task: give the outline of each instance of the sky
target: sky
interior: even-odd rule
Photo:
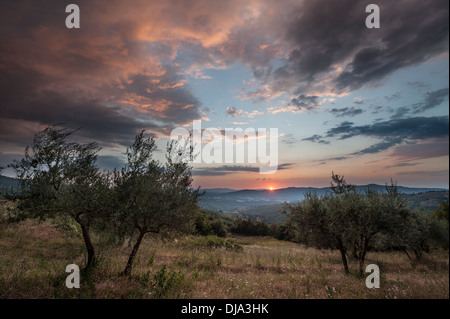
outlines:
[[[97,165],[108,170],[124,165],[126,147],[132,144],[135,135],[142,130],[157,140],[158,149],[155,158],[164,159],[165,145],[173,129],[180,127],[193,130],[193,121],[200,120],[203,128],[278,129],[278,168],[274,174],[260,174],[262,162],[194,163],[192,171],[195,185],[207,188],[255,189],[311,186],[324,187],[329,185],[332,172],[342,175],[352,184],[389,183],[391,179],[401,186],[449,188],[449,4],[447,0],[369,0],[316,0],[312,1],[238,0],[217,1],[207,0],[101,1],[19,1],[3,1],[0,13],[0,166],[23,157],[25,147],[31,144],[34,134],[50,124],[60,124],[73,129],[80,128],[76,137],[83,142],[97,141],[102,148]],[[67,29],[65,8],[72,2],[80,7],[80,28]],[[367,28],[365,7],[372,3],[380,7],[380,28]],[[208,144],[208,138],[204,136],[202,147]]]

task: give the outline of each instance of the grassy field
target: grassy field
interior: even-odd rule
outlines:
[[[63,223],[57,221],[53,222],[24,221],[18,224],[12,225],[0,222],[0,298],[276,298],[439,298],[449,298],[449,263],[448,252],[438,252],[426,255],[421,262],[412,262],[402,253],[393,252],[368,253],[366,264],[376,263],[381,269],[381,289],[368,289],[365,285],[365,279],[356,275],[357,263],[352,261],[350,267],[353,273],[347,276],[343,272],[338,251],[319,250],[267,237],[231,237],[238,249],[217,248],[211,247],[211,243],[217,242],[217,238],[186,237],[162,240],[149,235],[144,241],[139,252],[131,279],[117,275],[125,266],[131,248],[125,244],[119,247],[107,244],[99,238],[95,238],[99,261],[97,267],[91,272],[82,275],[80,289],[69,289],[65,287],[65,266],[74,263],[82,267],[85,261],[83,242],[77,228],[62,227]]]

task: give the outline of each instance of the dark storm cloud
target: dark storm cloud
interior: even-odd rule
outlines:
[[[436,138],[448,136],[449,132],[449,116],[435,116],[433,117],[415,117],[403,119],[396,119],[365,125],[355,125],[350,122],[343,122],[338,126],[327,131],[327,137],[336,137],[340,139],[347,139],[356,136],[365,135],[363,136],[390,139],[394,139],[398,138],[402,140],[409,139],[417,140],[418,139]]]
[[[7,127],[3,125],[0,129],[0,136],[11,136],[18,142],[23,142],[24,137],[15,133],[24,130],[16,124],[28,125],[33,122],[45,125],[59,123],[72,128],[81,128],[79,134],[100,141],[102,145],[117,144],[129,145],[135,135],[140,129],[167,130],[150,122],[143,123],[123,114],[124,110],[117,106],[108,107],[100,100],[68,95],[49,89],[45,89],[47,83],[51,83],[52,79],[31,68],[26,68],[16,65],[11,67],[1,66],[0,87],[2,93],[0,97],[0,122],[15,121],[16,125]],[[31,142],[32,137],[31,132],[25,132],[30,136],[25,137]]]
[[[354,56],[352,61],[344,72],[339,75],[334,81],[337,87],[337,91],[349,89],[354,90],[359,88],[366,84],[375,83],[396,70],[421,63],[432,57],[448,50],[448,30],[449,26],[448,13],[449,4],[445,1],[397,1],[395,2],[380,2],[382,17],[382,24],[380,36],[373,34],[373,44],[360,49]]]
[[[111,7],[108,16],[104,10],[110,3],[76,2],[82,9],[82,28],[78,30],[68,30],[64,23],[67,14],[63,11],[69,1],[46,1],[37,3],[32,1],[11,1],[2,5],[0,16],[0,114],[0,128],[1,144],[23,145],[24,141],[31,141],[33,134],[44,125],[59,123],[71,128],[82,128],[79,133],[84,138],[98,141],[103,147],[116,144],[129,145],[138,131],[144,129],[156,133],[168,134],[173,127],[201,118],[199,101],[185,84],[185,80],[176,67],[170,67],[151,60],[149,56],[135,40],[137,23],[123,21],[119,12]],[[25,131],[24,126],[30,127]]]
[[[448,13],[449,5],[448,1],[377,1],[381,14],[381,29],[368,29],[365,25],[365,7],[371,2],[347,0],[339,1],[317,0],[304,2],[295,10],[291,10],[285,21],[285,38],[290,45],[291,51],[281,67],[276,68],[266,67],[254,73],[263,83],[270,84],[275,91],[303,89],[304,94],[314,91],[341,93],[355,90],[367,85],[378,85],[380,81],[398,69],[419,64],[448,50],[448,32],[449,24]],[[329,86],[320,84],[324,79]]]
[[[308,138],[302,139],[318,143],[322,143],[326,142],[325,138],[336,138],[340,140],[348,139],[357,136],[361,136],[380,139],[381,141],[361,150],[360,150],[349,155],[360,155],[377,153],[388,149],[394,146],[407,142],[414,143],[420,140],[448,138],[449,132],[449,116],[436,116],[434,117],[418,117],[397,119],[393,119],[386,121],[376,122],[372,124],[364,125],[354,125],[354,123],[346,121],[335,127],[328,130],[325,137],[316,134]],[[445,148],[443,152],[449,154]]]
[[[139,106],[144,108],[144,114],[148,114],[152,118],[159,121],[176,124],[184,124],[196,119],[200,118],[199,106],[202,104],[184,84],[185,78],[179,74],[180,70],[170,66],[164,66],[164,74],[160,75],[134,74],[130,75],[127,80],[122,80],[121,83],[124,89],[121,93],[132,100],[136,98],[139,100]]]
[[[363,113],[363,110],[358,108],[350,107],[346,107],[344,108],[338,108],[340,109],[334,108],[329,111],[329,112],[333,114],[334,116],[339,117],[344,117],[346,116],[353,117],[362,113]]]

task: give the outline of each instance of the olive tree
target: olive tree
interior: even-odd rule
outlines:
[[[396,185],[392,184],[382,193],[370,189],[363,193],[357,192],[356,188],[345,181],[344,177],[333,173],[331,186],[332,192],[320,197],[314,193],[307,194],[302,202],[292,205],[287,205],[286,209],[290,211],[288,222],[296,227],[305,243],[321,248],[339,249],[345,272],[349,272],[347,256],[351,248],[358,261],[360,274],[364,273],[364,263],[369,248],[379,234],[387,235],[405,232],[410,224],[411,212],[399,195]]]
[[[299,241],[311,246],[319,248],[327,248],[338,249],[340,252],[345,273],[349,272],[348,264],[346,254],[347,250],[345,237],[347,228],[343,222],[344,218],[336,218],[331,212],[329,205],[329,200],[330,194],[320,198],[316,193],[307,193],[304,200],[296,204],[285,204],[285,210],[291,212],[288,216],[288,224],[291,229],[295,231]],[[339,214],[345,214],[344,210],[334,213]]]
[[[349,223],[349,235],[351,238],[351,243],[354,247],[359,264],[359,272],[363,275],[365,258],[369,248],[375,241],[380,234],[391,235],[407,232],[410,227],[409,221],[412,217],[411,211],[399,194],[396,186],[392,182],[391,186],[386,186],[385,192],[380,192],[375,190],[369,189],[363,194],[357,194],[359,204],[355,210],[354,218]]]
[[[15,218],[38,218],[43,219],[61,214],[72,217],[80,226],[87,252],[87,260],[85,268],[91,267],[95,261],[95,253],[90,234],[91,221],[103,210],[102,199],[104,194],[108,187],[95,164],[100,147],[95,143],[82,144],[69,139],[76,131],[54,125],[50,125],[40,132],[36,133],[31,147],[27,146],[25,150],[25,156],[19,161],[15,160],[10,166],[15,170],[17,176],[20,180],[20,186],[18,190],[20,201],[18,206],[19,210]]]
[[[198,190],[192,188],[192,178],[189,167],[186,162],[174,160],[170,155],[173,150],[173,144],[169,144],[167,150],[168,154],[166,157],[167,161],[164,165],[152,158],[156,147],[154,139],[150,138],[144,138],[144,130],[136,136],[131,147],[127,149],[127,163],[123,169],[115,172],[115,190],[118,200],[118,218],[122,231],[128,231],[133,230],[138,232],[138,236],[122,274],[130,277],[134,260],[144,237],[148,233],[159,233],[165,230],[176,231],[186,231],[190,224],[190,218],[196,209],[196,202],[198,194]]]

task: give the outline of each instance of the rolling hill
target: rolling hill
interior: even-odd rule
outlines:
[[[16,179],[0,175],[0,190],[4,190],[5,189],[9,190],[12,186],[12,188],[16,189],[19,184],[19,181]]]
[[[275,190],[257,189],[248,189],[238,190],[223,188],[205,189],[205,194],[199,198],[199,204],[202,208],[220,213],[225,216],[239,218],[249,218],[255,220],[261,220],[271,224],[280,224],[284,223],[286,216],[279,213],[283,206],[284,202],[292,203],[303,200],[307,192],[315,192],[322,196],[332,190],[328,187],[321,188],[305,187],[290,187]],[[448,200],[449,194],[448,190],[439,188],[414,188],[398,186],[399,192],[403,194],[412,208],[421,207],[428,210],[432,210],[438,207],[440,202]],[[17,187],[18,183],[17,179],[12,178],[0,175],[0,189],[4,190]],[[385,185],[369,184],[367,185],[356,186],[358,191],[363,192],[369,188],[379,191],[385,191]]]
[[[216,189],[212,190],[206,189],[204,195],[200,197],[199,203],[204,208],[212,210],[223,210],[227,211],[234,210],[240,210],[251,207],[277,204],[285,202],[293,202],[303,200],[306,193],[311,192],[315,192],[321,196],[331,191],[330,187],[319,188],[307,187],[289,187],[275,190],[262,190],[246,189],[242,190]],[[447,191],[446,189],[436,188],[414,188],[398,186],[399,192],[403,194],[415,194],[433,191]],[[368,189],[380,191],[386,190],[384,185],[371,184],[367,185],[355,186],[359,192],[363,192]]]
[[[284,223],[286,216],[279,213],[283,206],[284,202],[292,203],[303,200],[307,192],[315,192],[322,196],[332,190],[328,187],[323,188],[301,187],[290,187],[271,191],[269,190],[228,190],[218,191],[217,189],[213,191],[205,190],[205,194],[199,198],[199,203],[202,208],[218,212],[228,217],[245,218],[264,221],[270,224],[280,224]],[[437,188],[414,188],[398,186],[398,189],[409,203],[412,208],[422,207],[427,210],[432,210],[438,207],[440,202],[448,200],[449,194],[448,190]],[[363,192],[370,188],[381,192],[385,190],[385,186],[373,184],[357,186],[358,192]]]

